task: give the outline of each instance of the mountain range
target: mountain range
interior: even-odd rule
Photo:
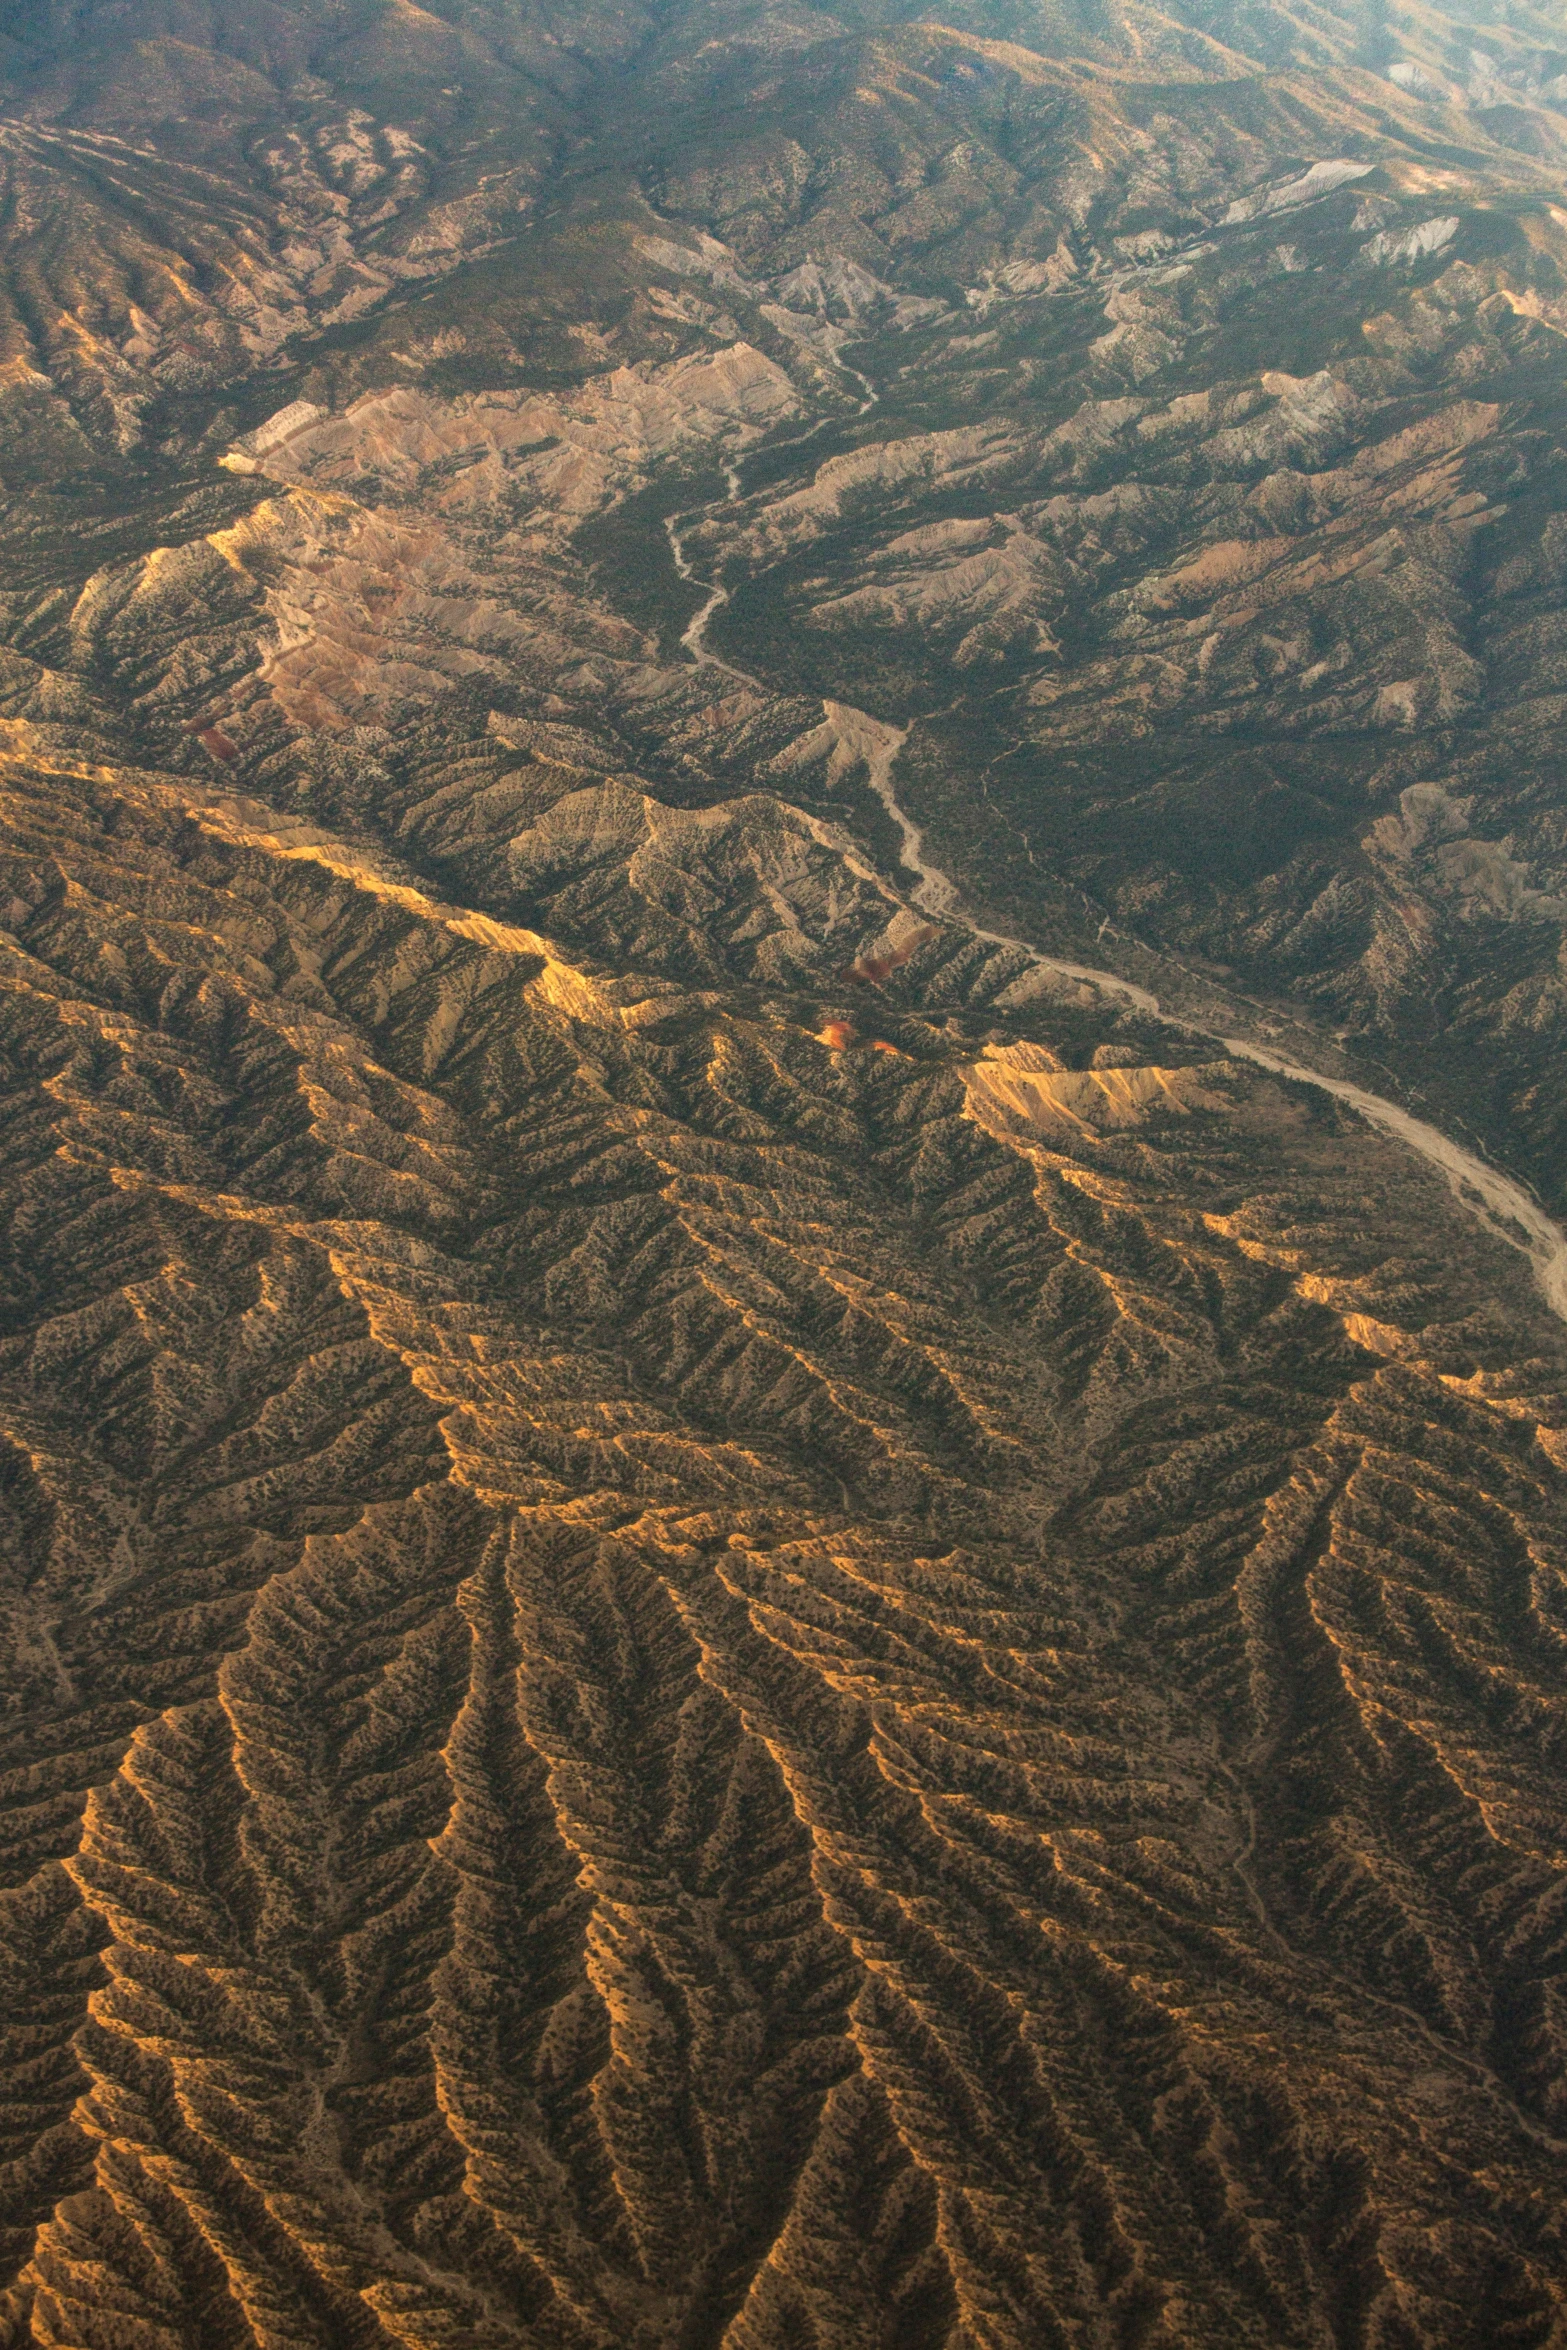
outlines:
[[[0,1984],[0,2345],[57,2350],[1556,2350],[1567,2344],[1567,1094],[1567,198],[1567,28],[1531,0],[978,0],[935,16],[792,1],[0,0]]]

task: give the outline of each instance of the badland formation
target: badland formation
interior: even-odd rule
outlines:
[[[1567,28],[1543,0],[850,0],[0,0],[0,1994],[0,2345],[104,2350],[1564,2350],[1567,2305]]]

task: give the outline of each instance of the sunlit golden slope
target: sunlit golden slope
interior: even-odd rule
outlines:
[[[1558,1191],[1567,836],[1559,810],[1567,56],[1543,7],[1482,26],[1441,7],[976,0],[939,25],[868,5],[533,9],[513,0],[0,0],[0,2350],[1567,2350],[1567,1340],[1513,1231],[1333,1098],[1224,1050],[1229,1035],[1383,1091]]]
[[[881,900],[831,942],[821,899],[799,901],[820,982],[724,999],[583,965],[539,935],[438,899],[362,851],[168,777],[90,770],[21,737],[7,760],[5,1555],[16,1729],[7,1782],[12,2340],[83,2345],[303,2343],[1181,2343],[1552,2340],[1560,2287],[1561,1863],[1563,1350],[1511,1258],[1396,1150],[1235,1064],[1054,1076],[1048,1011],[1026,1046],[887,1006],[896,1055],[814,1037],[845,947],[886,924]]]

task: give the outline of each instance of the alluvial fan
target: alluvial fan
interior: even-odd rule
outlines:
[[[948,23],[883,9],[369,0],[0,0],[0,1987],[0,2347],[68,2350],[1567,2350],[1567,1242],[1560,1229],[1567,815],[1559,771],[1567,549],[1567,44],[1546,8],[965,4]]]

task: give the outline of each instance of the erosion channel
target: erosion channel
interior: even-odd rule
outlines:
[[[1444,1173],[1460,1203],[1504,1240],[1530,1256],[1538,1285],[1555,1314],[1567,1321],[1567,1236],[1526,1188],[1412,1113],[1360,1086],[1281,1056],[1249,1038],[1198,1026],[1183,1016],[1162,1010],[1159,997],[1115,972],[1048,955],[1020,936],[969,923],[977,938],[1024,953],[1033,968],[1122,995],[1147,1012],[1222,1043],[1232,1055],[1252,1061],[1291,1081],[1319,1088],[1350,1106],[1373,1127],[1399,1141]],[[918,878],[911,899],[923,912],[952,918],[960,915],[960,894],[950,875],[926,854],[925,836],[898,799],[893,776],[911,728],[894,726],[850,705],[827,699],[822,710],[846,752],[863,763],[867,783],[898,830],[903,866]],[[687,584],[708,587],[707,598],[679,640],[694,662],[753,686],[760,681],[716,654],[705,642],[709,625],[730,600],[722,579],[703,583],[692,568],[683,547],[686,528],[743,496],[740,463],[726,466],[724,494],[709,504],[671,517],[665,528],[677,574]],[[878,396],[864,375],[844,369],[866,393],[860,414],[877,404]]]

